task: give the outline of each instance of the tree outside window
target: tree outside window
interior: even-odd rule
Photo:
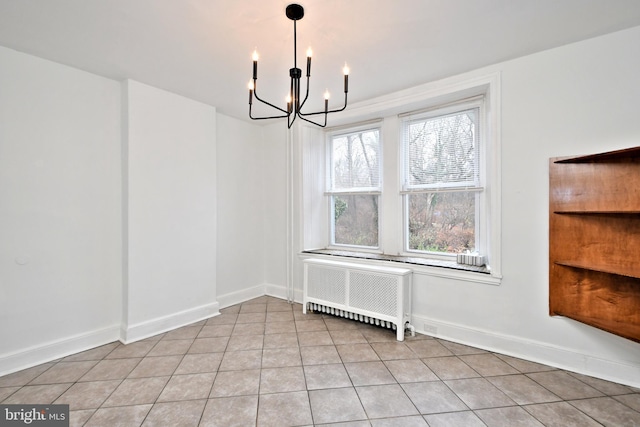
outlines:
[[[406,118],[403,124],[403,144],[405,155],[404,181],[406,249],[410,251],[453,254],[468,251],[475,251],[477,244],[477,216],[480,187],[478,132],[478,108],[441,115]]]
[[[380,130],[376,128],[353,132],[330,135],[331,179],[329,192],[331,196],[332,224],[332,243],[336,245],[348,245],[366,247],[378,247],[380,174]]]

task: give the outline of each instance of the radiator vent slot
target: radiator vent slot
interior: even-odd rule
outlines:
[[[339,316],[397,330],[397,340],[403,341],[405,328],[410,321],[411,295],[411,270],[407,269],[376,266],[328,260],[309,259],[304,261],[304,278],[303,311],[310,310]]]
[[[317,313],[323,313],[358,321],[369,324],[379,326],[385,328],[396,330],[397,328],[396,324],[389,321],[384,321],[374,317],[364,316],[364,315],[351,312],[345,310],[341,310],[319,304],[309,303],[307,309]]]

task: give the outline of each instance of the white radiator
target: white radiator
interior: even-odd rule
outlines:
[[[410,322],[411,298],[411,269],[383,267],[321,259],[306,259],[304,265],[303,314],[309,310],[332,314],[394,329],[397,333],[397,341],[403,341],[405,329]]]

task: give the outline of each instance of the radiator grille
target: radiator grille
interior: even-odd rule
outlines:
[[[411,293],[411,273],[409,269],[381,266],[375,266],[328,260],[304,260],[304,270],[303,314],[309,310],[335,315],[368,323],[394,329],[398,340],[403,341],[406,327],[414,333],[414,328],[410,325]]]
[[[396,316],[398,312],[398,291],[397,293],[398,282],[396,277],[382,276],[369,273],[364,273],[353,271],[350,275],[349,301],[351,306],[363,309],[369,311],[384,314],[390,316]]]
[[[347,271],[310,265],[308,268],[308,282],[307,287],[308,296],[319,299],[340,304],[345,304],[346,298],[346,288],[345,284]]]

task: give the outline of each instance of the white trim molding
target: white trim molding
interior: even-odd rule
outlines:
[[[117,324],[112,326],[72,336],[35,346],[13,353],[0,355],[0,377],[15,372],[55,360],[113,342],[118,341],[120,328]]]
[[[219,302],[208,304],[149,320],[132,325],[123,324],[120,335],[120,341],[127,344],[137,341],[162,333],[206,319],[215,316],[219,314]]]
[[[287,294],[293,292],[293,302],[297,303],[302,304],[303,298],[303,290],[294,287],[292,291],[287,289],[285,286],[273,284],[265,284],[265,295],[287,300]]]
[[[640,370],[640,363],[622,363],[587,355],[562,347],[551,345],[547,343],[526,339],[512,335],[508,335],[437,320],[424,316],[413,314],[412,323],[418,333],[478,348],[569,371],[639,388],[640,384],[640,378],[638,374]]]
[[[258,285],[238,291],[218,296],[218,301],[220,308],[224,308],[239,304],[249,300],[263,296],[266,294],[265,289],[265,285]],[[286,296],[283,296],[283,299],[286,299]]]

